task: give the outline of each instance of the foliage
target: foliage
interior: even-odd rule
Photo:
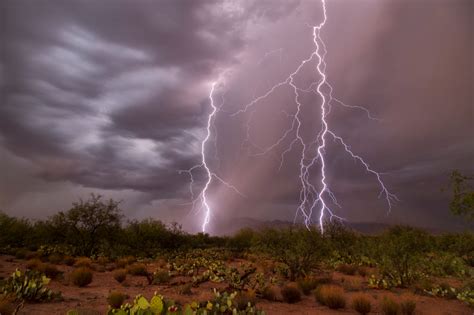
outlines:
[[[84,287],[91,283],[93,278],[93,274],[91,270],[85,267],[81,267],[76,269],[71,273],[71,280],[73,284],[79,287]]]
[[[321,261],[324,254],[326,245],[319,230],[313,228],[309,230],[305,228],[289,228],[287,229],[267,229],[259,234],[258,245],[264,253],[268,254],[278,261],[282,262],[288,266],[290,272],[289,277],[292,282],[297,278],[305,275]]]
[[[336,286],[330,285],[325,285],[318,287],[315,291],[315,297],[317,301],[323,305],[327,306],[332,309],[338,309],[346,307],[346,300],[344,296],[344,292],[342,288]]]
[[[370,300],[366,296],[362,295],[357,295],[359,296],[354,297],[352,301],[352,308],[360,314],[363,315],[370,313],[372,306]]]
[[[387,231],[383,236],[379,246],[380,267],[383,278],[402,287],[409,285],[418,277],[419,273],[418,269],[420,260],[429,248],[429,239],[427,233],[421,230],[409,227],[400,226],[396,226]]]
[[[28,270],[24,273],[17,269],[5,282],[0,284],[0,289],[2,293],[7,295],[12,294],[19,300],[23,300],[29,302],[39,302],[48,301],[58,296],[58,295],[46,287],[50,281],[45,275],[33,270]]]
[[[90,257],[91,256],[98,253],[101,246],[106,246],[112,244],[115,239],[115,235],[120,228],[122,215],[119,207],[119,203],[111,199],[108,201],[103,201],[101,196],[92,194],[90,198],[86,201],[80,200],[79,202],[73,203],[73,207],[69,210],[65,212],[59,212],[51,218],[51,227],[55,234],[55,239],[65,242],[73,246],[76,254]]]
[[[461,174],[459,171],[456,170],[451,173],[451,182],[453,190],[453,198],[450,204],[450,209],[453,214],[465,217],[466,219],[471,221],[474,220],[474,190],[469,184],[470,181],[474,181],[474,177]]]
[[[281,293],[284,301],[291,304],[294,303],[301,301],[301,294],[300,290],[296,287],[291,285],[286,285],[281,289]]]

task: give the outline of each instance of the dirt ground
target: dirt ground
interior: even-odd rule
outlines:
[[[148,285],[146,278],[138,276],[128,276],[125,282],[120,284],[114,279],[110,271],[99,272],[95,271],[92,283],[84,288],[79,288],[69,284],[68,275],[74,268],[59,264],[59,269],[65,273],[62,279],[54,280],[49,284],[49,288],[62,293],[63,301],[38,304],[26,304],[19,314],[44,315],[50,315],[54,314],[63,315],[70,309],[80,309],[91,315],[105,314],[108,308],[106,299],[110,291],[119,291],[128,295],[130,300],[139,293],[148,298],[157,292],[182,304],[190,302],[207,300],[213,297],[212,288],[224,288],[226,284],[218,284],[210,282],[203,283],[197,288],[192,288],[192,295],[179,295],[178,290],[179,285],[172,285],[178,279],[172,279],[169,285]],[[334,273],[333,278],[335,283],[340,285],[346,290],[347,308],[342,310],[331,310],[324,306],[318,304],[312,296],[303,296],[302,301],[294,304],[289,304],[281,302],[272,302],[261,299],[257,300],[257,307],[264,310],[268,314],[358,314],[350,308],[350,302],[353,296],[362,292],[372,299],[373,308],[371,314],[381,314],[379,303],[385,295],[399,301],[409,298],[416,301],[416,315],[474,315],[474,311],[460,301],[426,296],[415,295],[408,290],[395,290],[391,291],[363,289],[366,280],[359,276],[350,276]],[[17,268],[25,270],[26,260],[18,260],[11,256],[0,256],[0,277],[7,277]],[[150,271],[154,266],[150,264]]]

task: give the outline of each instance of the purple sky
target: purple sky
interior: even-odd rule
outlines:
[[[244,115],[232,118],[230,114],[287,77],[313,49],[311,25],[318,24],[323,17],[320,1],[261,0],[235,1],[111,1],[45,1],[5,0],[1,2],[0,117],[0,209],[14,215],[42,218],[69,207],[72,202],[93,192],[124,201],[122,205],[127,216],[135,218],[151,217],[180,222],[190,231],[200,227],[202,214],[190,212],[189,177],[178,172],[200,163],[200,144],[205,136],[206,119],[210,109],[208,96],[212,81],[222,79],[216,97],[219,104],[225,100],[215,122],[214,136],[208,147],[210,164],[217,173],[245,194],[245,199],[219,184],[212,185],[209,194],[214,213],[211,229],[218,230],[217,224],[236,217],[293,220],[299,193],[298,164],[301,148],[295,147],[278,172],[279,156],[291,139],[267,154],[257,157],[258,150],[245,141],[247,127],[253,143],[260,147],[268,147],[280,137],[291,122],[283,111],[291,114],[295,109],[290,88],[282,88]],[[429,227],[459,229],[463,226],[448,210],[450,194],[440,190],[448,185],[451,169],[474,172],[473,61],[473,2],[469,0],[367,1],[327,0],[328,20],[322,32],[327,48],[327,73],[337,98],[349,104],[366,106],[381,122],[368,120],[364,112],[333,105],[328,120],[335,131],[376,170],[383,172],[386,186],[401,199],[389,215],[383,199],[377,199],[379,188],[376,180],[331,141],[327,149],[328,181],[342,206],[337,213],[351,221],[370,221],[413,224]],[[304,97],[306,137],[321,128],[318,112],[319,99],[315,94]],[[302,87],[315,79],[311,65],[297,78]],[[205,178],[197,174],[196,191]],[[316,167],[313,175],[316,183],[319,175]]]

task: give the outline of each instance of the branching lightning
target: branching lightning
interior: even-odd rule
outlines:
[[[363,111],[370,120],[381,121],[372,115],[368,109],[362,106],[352,105],[347,104],[333,96],[333,87],[327,80],[325,55],[328,53],[320,32],[327,22],[326,0],[321,0],[323,11],[323,19],[321,23],[311,26],[314,49],[308,57],[300,62],[297,68],[282,81],[275,84],[268,91],[252,100],[240,109],[229,116],[233,117],[248,112],[255,106],[281,88],[290,88],[294,97],[295,108],[294,113],[283,112],[291,121],[290,125],[274,143],[266,147],[261,147],[251,141],[251,124],[254,111],[250,111],[250,117],[247,123],[245,144],[246,142],[259,151],[254,156],[264,155],[289,142],[282,152],[280,158],[279,171],[284,164],[285,156],[294,150],[296,146],[301,146],[301,154],[299,160],[299,179],[301,187],[299,195],[299,203],[295,215],[295,221],[298,215],[302,215],[306,228],[315,223],[313,219],[313,212],[318,211],[317,219],[321,232],[324,233],[324,224],[326,220],[335,218],[341,220],[345,220],[333,212],[331,205],[342,208],[328,184],[326,155],[328,141],[331,137],[334,142],[340,144],[347,154],[362,165],[365,170],[375,177],[380,187],[379,198],[384,197],[390,211],[394,201],[398,200],[394,194],[390,193],[382,179],[381,173],[374,170],[369,165],[361,156],[353,152],[347,143],[331,129],[327,118],[331,111],[332,106],[336,104],[348,109]],[[201,143],[201,163],[187,170],[179,171],[189,174],[193,209],[199,208],[204,214],[201,231],[206,232],[212,216],[212,207],[209,201],[209,190],[213,180],[220,182],[230,189],[243,196],[236,187],[230,184],[217,175],[209,163],[206,149],[214,130],[214,150],[217,155],[217,132],[214,122],[222,106],[216,106],[214,98],[217,83],[213,82],[209,96],[211,111],[207,118],[206,136]],[[320,129],[314,136],[311,142],[304,141],[302,130],[302,111],[303,105],[300,99],[303,93],[312,93],[320,100],[318,104]],[[315,73],[320,78],[304,88],[298,86],[295,79],[304,67],[315,62]],[[193,187],[195,182],[193,173],[199,169],[205,172],[205,183],[199,195],[195,196]],[[312,172],[315,167],[319,168],[320,179],[313,184]],[[279,53],[281,62],[282,48],[267,52],[259,63],[272,54]]]
[[[189,188],[192,198],[192,210],[196,209],[198,203],[200,203],[200,209],[204,214],[203,222],[201,226],[202,232],[206,232],[211,219],[212,211],[208,196],[208,192],[213,179],[221,183],[241,196],[245,197],[236,187],[223,179],[214,172],[209,164],[206,149],[211,138],[212,130],[215,129],[214,123],[215,117],[219,109],[215,104],[214,99],[214,93],[216,88],[217,82],[213,82],[210,90],[209,97],[211,111],[208,116],[207,120],[206,135],[201,144],[201,163],[192,167],[187,170],[180,170],[179,173],[187,173],[190,177],[190,184]],[[193,172],[199,169],[204,169],[206,181],[203,188],[197,197],[195,197],[193,187],[195,182]]]
[[[326,46],[321,36],[321,31],[327,22],[326,0],[321,0],[323,11],[323,19],[321,23],[312,27],[314,49],[308,58],[304,59],[293,72],[282,81],[274,85],[265,93],[255,98],[241,109],[230,116],[235,116],[247,112],[254,106],[271,95],[277,90],[283,87],[290,87],[293,91],[296,108],[294,114],[285,113],[291,120],[290,127],[284,131],[282,135],[276,142],[265,148],[255,145],[250,139],[250,120],[247,126],[247,137],[246,141],[260,151],[254,155],[264,155],[285,143],[293,135],[292,139],[289,144],[281,154],[279,169],[281,169],[286,155],[294,149],[295,145],[301,146],[301,154],[299,162],[299,177],[301,186],[300,195],[300,202],[295,215],[295,221],[298,215],[302,215],[305,224],[308,228],[313,222],[313,213],[315,209],[319,209],[318,221],[321,232],[324,232],[324,223],[328,213],[330,221],[334,218],[344,220],[332,211],[329,202],[338,207],[341,207],[335,196],[330,189],[327,180],[326,153],[328,137],[332,137],[334,141],[338,142],[351,157],[362,164],[366,171],[375,176],[381,189],[379,197],[384,197],[390,212],[394,200],[398,200],[396,196],[389,192],[383,181],[380,173],[372,169],[362,157],[354,153],[346,143],[344,139],[331,130],[327,118],[330,113],[332,104],[338,104],[346,108],[360,110],[367,115],[368,119],[375,120],[380,120],[373,116],[367,108],[360,106],[349,105],[333,96],[333,87],[327,80],[325,56],[327,52]],[[311,143],[306,143],[303,138],[301,130],[302,126],[301,113],[303,105],[300,100],[300,93],[314,93],[320,100],[320,122],[322,127]],[[313,61],[316,60],[316,71],[320,80],[311,83],[309,87],[305,88],[298,87],[295,81],[295,76],[299,74],[305,65]],[[317,185],[312,183],[311,176],[311,170],[319,164],[320,179]],[[322,88],[326,88],[329,92],[324,92]]]

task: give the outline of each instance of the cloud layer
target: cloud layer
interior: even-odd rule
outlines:
[[[178,172],[199,163],[200,147],[209,108],[208,94],[212,82],[219,79],[222,83],[217,94],[223,105],[214,130],[218,135],[209,147],[213,167],[248,197],[242,198],[221,185],[212,186],[212,201],[216,209],[215,220],[236,216],[255,216],[261,218],[292,218],[298,198],[297,147],[278,173],[279,155],[286,144],[264,156],[254,157],[258,150],[244,141],[248,130],[254,145],[266,147],[279,138],[289,122],[282,110],[291,113],[294,109],[290,91],[283,89],[257,106],[252,114],[234,118],[229,115],[288,75],[312,50],[311,29],[306,25],[317,23],[323,17],[318,1],[102,1],[98,3],[78,0],[65,3],[41,0],[33,3],[25,1],[4,1],[3,45],[0,72],[2,100],[0,111],[1,167],[6,175],[0,185],[0,207],[11,213],[41,217],[65,207],[79,196],[95,190],[123,200],[129,216],[153,216],[167,220],[183,220],[191,230],[199,216],[189,212],[189,178]],[[374,168],[386,172],[386,182],[402,201],[387,218],[384,202],[377,200],[378,188],[375,181],[332,143],[328,152],[330,182],[343,207],[340,213],[352,220],[392,221],[439,226],[449,218],[450,226],[457,224],[447,213],[448,195],[439,194],[450,170],[456,168],[472,171],[473,146],[472,79],[472,12],[469,1],[433,1],[428,5],[422,0],[409,2],[365,1],[354,3],[331,1],[328,5],[329,19],[323,34],[328,50],[328,74],[338,98],[349,104],[366,106],[384,122],[369,121],[363,112],[350,111],[335,104],[329,119],[332,125]],[[312,104],[319,101],[313,96],[306,99],[308,136],[319,127]],[[299,79],[302,86],[315,77],[309,69]]]

